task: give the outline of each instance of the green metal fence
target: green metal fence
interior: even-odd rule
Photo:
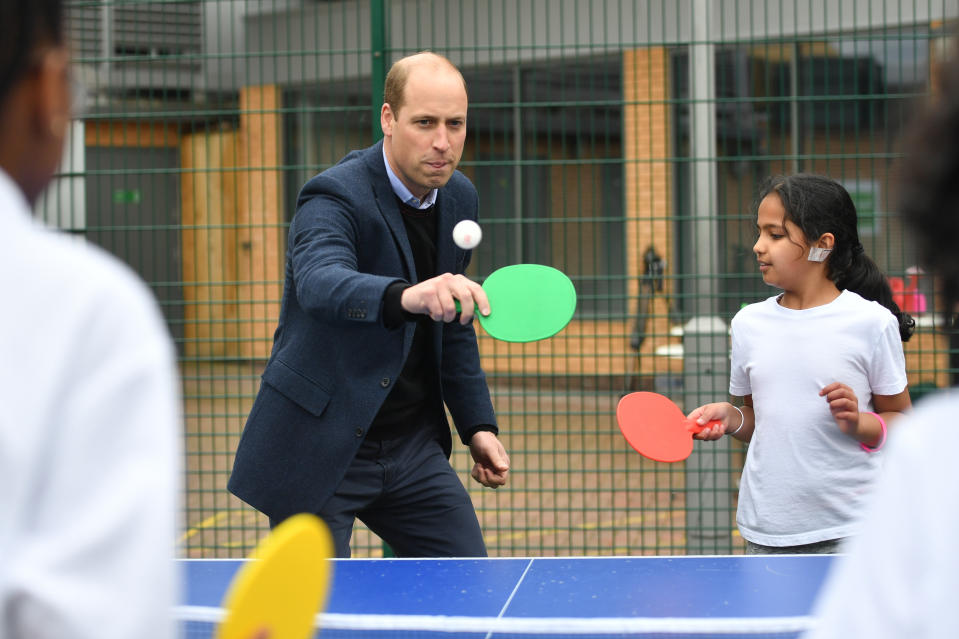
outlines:
[[[950,384],[956,365],[950,334],[935,325],[936,297],[930,281],[914,268],[918,257],[895,215],[897,138],[917,99],[933,90],[931,73],[958,12],[956,1],[814,0],[448,0],[169,0],[152,2],[70,2],[69,21],[74,47],[79,110],[61,175],[39,207],[45,219],[119,254],[149,282],[160,301],[179,349],[184,394],[186,463],[183,555],[221,557],[244,555],[265,529],[265,519],[225,492],[233,452],[259,382],[279,310],[286,231],[298,188],[307,178],[377,138],[383,76],[394,59],[425,48],[445,54],[461,68],[470,88],[469,135],[462,168],[479,189],[484,240],[475,253],[471,275],[480,278],[506,263],[541,262],[570,274],[581,299],[572,325],[550,341],[526,345],[497,343],[481,334],[481,352],[513,467],[509,488],[493,493],[470,481],[468,452],[456,450],[451,461],[471,491],[492,555],[664,554],[741,552],[733,516],[744,449],[735,442],[700,446],[687,463],[668,465],[644,461],[618,436],[614,408],[623,393],[644,389],[666,393],[686,409],[725,398],[728,381],[728,322],[741,305],[769,296],[753,264],[755,185],[767,174],[814,170],[840,180],[856,199],[865,248],[895,281],[901,303],[919,317],[919,332],[905,347],[913,395]],[[354,555],[380,555],[381,542],[358,524]]]

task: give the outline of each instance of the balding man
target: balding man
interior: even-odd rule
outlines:
[[[486,548],[470,497],[448,460],[453,443],[444,405],[452,416],[460,440],[471,449],[473,479],[492,489],[506,484],[510,460],[501,442],[472,323],[474,309],[488,315],[490,305],[481,287],[464,275],[472,253],[453,244],[452,230],[457,221],[477,219],[478,198],[475,188],[457,168],[465,143],[468,100],[464,77],[447,58],[425,51],[396,61],[386,78],[381,116],[384,140],[364,150],[351,152],[340,163],[309,180],[301,190],[289,234],[283,300],[272,352],[237,451],[228,490],[268,516],[272,526],[298,512],[316,513],[331,527],[339,557],[350,557],[350,537],[357,517],[402,557],[486,556]],[[456,300],[464,311],[457,316]]]

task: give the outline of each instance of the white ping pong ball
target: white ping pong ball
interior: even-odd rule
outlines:
[[[475,222],[471,220],[462,220],[455,225],[453,231],[453,238],[456,245],[462,249],[467,250],[475,248],[480,242],[482,238],[482,232],[480,226]]]

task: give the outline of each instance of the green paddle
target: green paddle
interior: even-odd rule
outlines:
[[[576,291],[570,279],[562,272],[552,267],[536,264],[517,264],[500,268],[489,275],[482,285],[490,303],[491,313],[487,316],[475,313],[484,330],[493,338],[509,342],[533,342],[551,337],[563,329],[572,318],[576,305]]]

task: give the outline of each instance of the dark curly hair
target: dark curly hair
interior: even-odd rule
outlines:
[[[45,44],[57,46],[65,43],[63,6],[61,0],[0,0],[0,105],[6,100],[8,93],[29,70],[38,46]]]
[[[904,157],[900,164],[900,192],[899,211],[904,222],[915,234],[921,261],[935,276],[947,309],[953,314],[959,301],[959,181],[959,153],[956,149],[956,141],[959,137],[959,59],[954,54],[939,69],[940,91],[927,102],[908,127],[903,139]]]
[[[898,320],[901,339],[907,342],[915,330],[915,320],[896,305],[888,280],[873,260],[865,254],[858,233],[856,208],[847,190],[835,180],[821,175],[800,173],[791,175],[770,176],[760,186],[757,203],[774,191],[779,196],[786,213],[786,219],[797,225],[808,241],[814,241],[827,232],[835,236],[835,244],[826,261],[827,275],[840,290],[850,290],[869,300],[876,301],[891,311]]]

